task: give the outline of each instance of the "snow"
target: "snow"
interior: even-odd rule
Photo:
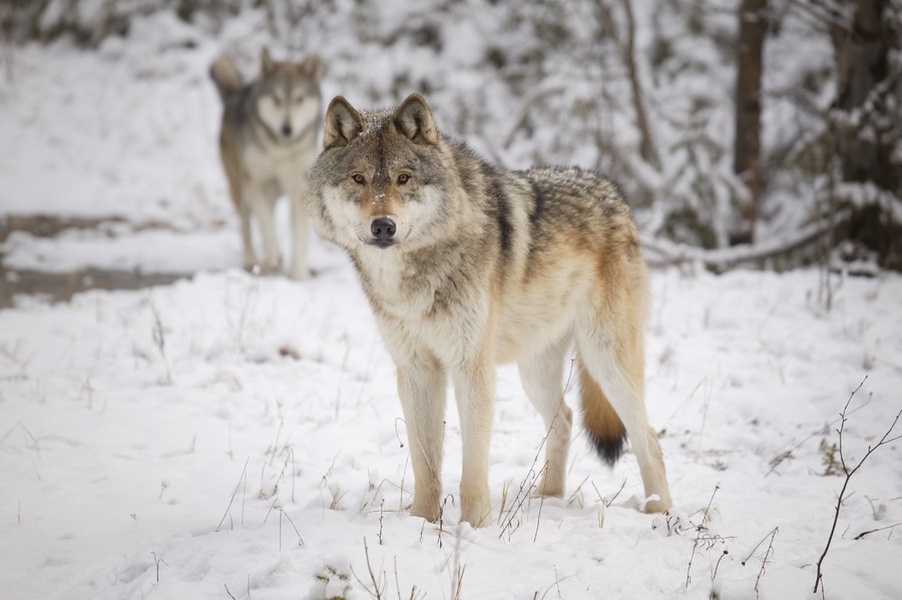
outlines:
[[[384,597],[520,599],[579,598],[814,598],[815,564],[824,550],[843,477],[825,474],[837,452],[839,413],[854,391],[842,440],[846,459],[854,465],[889,427],[902,405],[902,277],[884,272],[870,279],[835,276],[828,282],[814,269],[784,273],[734,271],[718,277],[697,269],[655,271],[647,351],[647,400],[651,421],[660,436],[676,506],[669,516],[641,514],[642,488],[634,458],[629,452],[611,471],[600,464],[581,433],[572,444],[566,498],[541,500],[526,493],[540,467],[544,431],[510,366],[499,369],[490,481],[496,523],[479,531],[457,522],[461,451],[456,411],[449,409],[443,478],[446,494],[444,519],[434,525],[408,515],[413,484],[393,369],[350,264],[338,250],[317,240],[310,257],[317,277],[303,283],[242,273],[237,227],[215,153],[218,101],[205,69],[220,47],[215,41],[166,18],[150,17],[134,32],[137,45],[107,41],[97,54],[75,51],[64,43],[16,49],[16,79],[0,88],[0,212],[125,218],[95,231],[68,231],[51,240],[18,233],[3,243],[5,267],[62,271],[81,266],[185,273],[183,281],[140,291],[90,291],[60,305],[22,296],[0,319],[0,597],[18,599],[236,598],[271,599],[369,598]],[[899,598],[902,589],[902,471],[902,442],[895,441],[876,450],[851,480],[833,542],[823,565],[825,598]],[[190,36],[197,44],[190,51],[176,45]],[[363,85],[348,97],[365,97]]]

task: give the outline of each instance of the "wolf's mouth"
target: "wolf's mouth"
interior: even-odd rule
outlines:
[[[370,241],[367,244],[376,246],[382,249],[388,248],[396,244],[398,240],[390,239],[374,239]]]

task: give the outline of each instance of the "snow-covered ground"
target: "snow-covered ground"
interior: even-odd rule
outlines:
[[[325,598],[349,586],[348,597],[368,598],[366,553],[385,594],[448,599],[459,576],[463,598],[573,598],[706,597],[715,588],[722,598],[753,598],[757,579],[762,598],[806,598],[814,582],[814,565],[826,541],[842,477],[824,476],[840,409],[866,373],[869,377],[852,402],[843,449],[854,462],[884,432],[900,406],[902,343],[899,334],[900,277],[844,281],[829,315],[816,308],[817,273],[735,273],[720,277],[665,272],[654,275],[655,308],[649,336],[648,405],[665,453],[676,505],[670,519],[638,513],[642,486],[631,454],[611,472],[601,466],[581,436],[573,444],[567,499],[516,499],[520,486],[531,484],[544,432],[510,369],[501,369],[490,483],[497,510],[496,525],[479,531],[458,526],[459,432],[453,409],[449,414],[444,483],[448,493],[445,522],[430,525],[405,513],[413,485],[391,367],[350,269],[344,264],[305,284],[254,278],[237,271],[198,274],[193,280],[142,292],[90,292],[66,305],[25,307],[0,313],[1,385],[0,587],[9,598],[226,598],[226,588],[237,598]],[[875,452],[854,478],[824,570],[828,598],[897,598],[902,586],[902,536],[891,528],[854,540],[858,533],[902,522],[902,465],[898,441]]]
[[[126,223],[44,239],[17,232],[2,247],[6,268],[65,270],[83,266],[187,273],[183,282],[135,292],[88,292],[57,306],[21,297],[16,308],[0,311],[0,599],[226,598],[283,599],[358,598],[612,599],[659,598],[814,598],[815,566],[827,542],[843,477],[837,475],[839,413],[853,392],[841,445],[850,467],[878,442],[902,407],[902,276],[823,279],[819,272],[653,272],[654,303],[648,336],[647,401],[653,425],[659,430],[676,506],[669,517],[640,514],[642,490],[634,458],[628,453],[612,471],[600,465],[581,434],[572,445],[567,498],[541,501],[527,493],[539,468],[544,431],[510,367],[500,369],[490,477],[496,524],[480,531],[459,525],[460,434],[454,409],[448,412],[444,482],[447,494],[444,521],[428,524],[407,514],[413,486],[394,374],[352,270],[340,252],[318,241],[310,259],[319,276],[306,283],[251,276],[235,269],[241,259],[237,230],[215,154],[218,101],[204,71],[218,48],[212,42],[161,57],[150,44],[110,42],[93,55],[63,45],[17,49],[15,79],[0,88],[0,213],[124,217]],[[877,448],[851,480],[832,544],[823,564],[826,599],[902,597],[902,441]],[[823,296],[828,283],[833,307],[827,312]]]

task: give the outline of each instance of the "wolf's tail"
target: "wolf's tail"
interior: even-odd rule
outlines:
[[[580,395],[583,414],[583,421],[589,438],[602,460],[612,466],[622,454],[626,437],[626,431],[622,421],[596,381],[591,376],[580,359],[579,364],[580,386]]]
[[[222,100],[225,102],[236,92],[241,89],[243,84],[241,76],[234,64],[228,59],[224,57],[218,57],[211,66],[209,73],[215,84]]]

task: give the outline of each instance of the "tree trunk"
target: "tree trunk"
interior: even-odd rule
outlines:
[[[890,0],[843,0],[850,17],[845,23],[835,24],[831,30],[837,69],[837,92],[833,122],[837,156],[841,159],[843,181],[855,183],[871,183],[899,199],[902,194],[902,165],[895,150],[901,142],[897,108],[902,100],[899,67],[893,67],[890,55],[901,48],[899,27],[900,9]],[[902,246],[899,223],[892,217],[892,206],[876,203],[871,205],[857,207],[849,234],[852,238],[877,251],[884,267],[902,268]]]
[[[647,117],[641,85],[639,81],[638,69],[635,56],[635,22],[631,0],[622,0],[624,10],[627,21],[627,35],[623,50],[624,58],[628,71],[636,114],[637,126],[641,135],[640,151],[642,158],[657,170],[661,171],[661,162],[651,132]]]
[[[838,81],[836,107],[852,118],[843,120],[837,128],[837,149],[843,160],[843,172],[845,181],[860,182],[872,181],[885,190],[898,191],[900,182],[900,166],[891,164],[892,148],[885,148],[881,136],[861,135],[865,129],[877,127],[873,121],[874,101],[879,101],[880,92],[875,90],[889,75],[889,51],[899,45],[888,25],[881,20],[886,0],[846,0],[846,3],[857,7],[847,28],[835,26],[832,31],[833,44],[835,49]]]
[[[766,13],[767,0],[743,0],[739,11],[738,70],[737,77],[734,164],[734,171],[746,185],[749,195],[744,215],[745,224],[741,242],[753,242],[763,184],[760,160],[761,144],[761,86],[763,67],[763,48],[767,25]]]
[[[631,0],[621,0],[626,20],[627,31],[623,40],[611,10],[611,0],[596,0],[595,8],[599,24],[602,30],[606,29],[614,43],[619,47],[623,63],[627,70],[636,118],[636,124],[640,137],[640,157],[656,170],[661,171],[661,162],[648,120],[641,83],[639,79],[638,67],[635,55],[635,22],[632,4]],[[603,42],[600,34],[599,43]]]

